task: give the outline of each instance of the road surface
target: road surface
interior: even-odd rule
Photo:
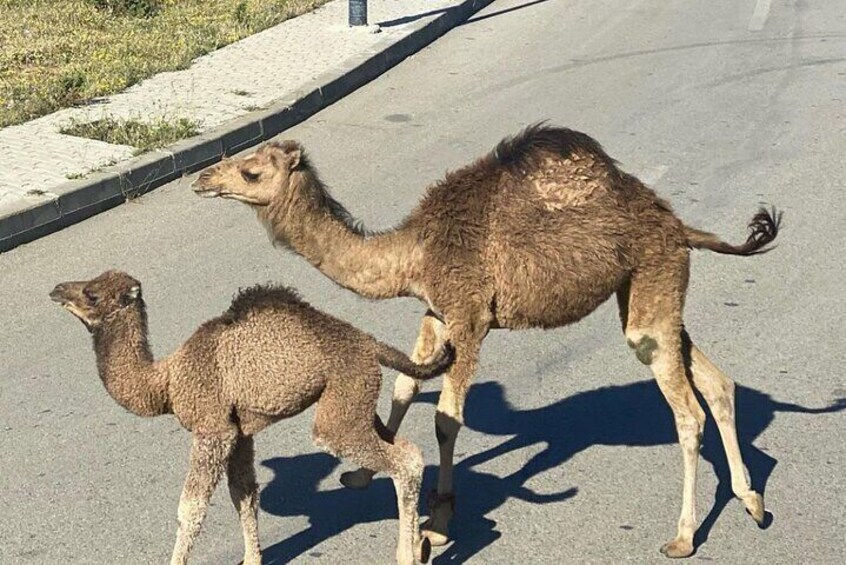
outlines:
[[[738,426],[747,463],[775,518],[769,530],[759,531],[736,500],[728,500],[728,473],[715,427],[706,428],[697,501],[701,525],[695,559],[735,564],[844,562],[846,459],[842,334],[846,308],[842,260],[846,239],[843,181],[846,176],[846,15],[839,0],[796,2],[761,0],[695,2],[647,0],[503,0],[377,80],[282,136],[301,140],[336,196],[371,229],[396,225],[431,181],[490,149],[500,138],[542,118],[590,133],[627,169],[655,187],[687,222],[736,240],[745,238],[745,224],[759,205],[777,204],[785,213],[785,226],[774,253],[746,260],[695,251],[685,320],[695,340],[738,382]],[[169,557],[176,529],[176,511],[190,440],[171,417],[143,420],[124,412],[107,396],[96,374],[90,339],[79,323],[48,300],[47,293],[58,281],[94,276],[109,267],[126,270],[144,282],[153,347],[158,357],[172,351],[200,322],[223,311],[237,288],[269,280],[295,285],[310,302],[399,346],[410,348],[424,306],[412,300],[366,301],[335,286],[301,259],[272,247],[248,208],[233,202],[204,200],[192,195],[187,177],[138,200],[0,256],[0,563],[164,563]],[[434,563],[664,563],[658,547],[674,535],[681,494],[682,463],[670,414],[651,379],[624,344],[613,303],[576,326],[553,331],[495,332],[487,339],[457,449],[455,543],[434,551]],[[343,491],[337,481],[344,466],[311,446],[308,414],[273,427],[257,439],[261,501],[260,531],[267,563],[391,563],[396,537],[394,489],[380,477],[367,492]],[[225,488],[219,488],[194,554],[196,563],[238,563],[242,553],[240,530]],[[432,383],[408,416],[402,432],[422,445],[428,464],[424,488],[433,487],[437,449],[432,426],[437,383]],[[386,415],[393,374],[387,373],[380,410]]]

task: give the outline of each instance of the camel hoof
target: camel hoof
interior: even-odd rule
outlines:
[[[238,565],[261,565],[262,558],[260,550],[256,550],[255,552],[248,552],[245,557]]]
[[[431,554],[432,545],[429,539],[425,537],[422,537],[420,542],[417,547],[415,553],[416,553],[415,557],[421,564],[425,564],[429,561]]]
[[[431,546],[438,547],[446,545],[449,540],[448,535],[434,530],[431,524],[432,520],[430,519],[425,522],[421,527],[421,533],[427,540]]]
[[[750,500],[744,500],[747,512],[755,521],[759,527],[765,527],[766,516],[762,494],[754,493],[754,497]]]
[[[684,558],[693,554],[694,550],[692,543],[684,540],[675,539],[663,545],[660,550],[664,555],[670,558]]]
[[[373,477],[373,473],[366,469],[357,469],[359,470],[341,473],[340,482],[344,487],[356,490],[361,490],[367,488],[370,484]]]

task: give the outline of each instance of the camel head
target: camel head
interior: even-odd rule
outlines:
[[[83,322],[87,329],[91,331],[109,319],[116,313],[139,300],[141,295],[140,282],[125,273],[117,271],[108,271],[89,281],[71,281],[58,284],[50,293],[50,297],[53,301],[57,302]]]
[[[233,199],[256,206],[267,206],[278,192],[288,186],[291,173],[302,165],[302,150],[299,144],[293,141],[284,141],[280,143],[268,143],[255,152],[242,158],[228,158],[202,172],[192,187],[196,194],[205,197],[217,197]]]

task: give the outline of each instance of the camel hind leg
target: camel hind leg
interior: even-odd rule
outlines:
[[[682,330],[682,342],[686,365],[689,369],[691,379],[695,388],[700,392],[707,403],[719,429],[730,470],[733,493],[744,503],[747,511],[760,527],[764,525],[765,513],[763,497],[751,488],[741,454],[737,434],[735,418],[735,383],[717,367],[692,343],[687,332]]]
[[[640,269],[635,273],[626,289],[622,289],[619,297],[627,342],[640,362],[650,367],[661,391],[672,411],[683,456],[683,482],[682,505],[675,538],[664,545],[660,550],[669,557],[686,557],[694,553],[693,538],[696,527],[695,507],[696,473],[705,415],[687,378],[682,350],[682,311],[687,280],[687,254],[676,254],[657,258],[653,266]]]
[[[427,540],[421,537],[419,526],[418,505],[424,464],[421,450],[416,445],[389,432],[376,414],[380,377],[374,377],[376,387],[328,384],[318,404],[314,426],[315,443],[342,459],[348,459],[365,469],[388,474],[393,481],[397,496],[399,523],[399,532],[396,557],[398,565],[411,565],[428,562],[431,546]],[[347,381],[352,377],[346,376],[342,379]]]
[[[440,351],[444,343],[444,324],[437,319],[430,311],[423,318],[415,346],[410,358],[417,363],[425,363],[431,361],[435,354]],[[387,428],[391,433],[396,434],[404,418],[411,403],[417,395],[420,389],[420,381],[401,373],[396,378],[393,393],[392,405]],[[367,488],[376,472],[371,469],[361,468],[354,471],[346,472],[341,475],[341,483],[348,488],[358,489]]]

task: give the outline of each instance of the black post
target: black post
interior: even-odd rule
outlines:
[[[349,26],[362,26],[367,25],[367,0],[349,0]]]

